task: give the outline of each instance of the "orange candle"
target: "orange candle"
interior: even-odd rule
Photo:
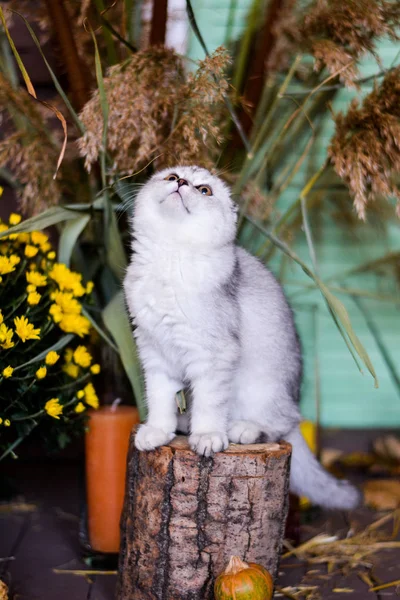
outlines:
[[[133,426],[140,422],[137,408],[129,406],[105,406],[90,412],[89,428],[86,434],[85,444],[86,448],[86,473],[89,541],[92,548],[98,552],[111,553],[119,551],[120,537],[119,522],[123,505],[125,486],[126,464],[130,432]]]

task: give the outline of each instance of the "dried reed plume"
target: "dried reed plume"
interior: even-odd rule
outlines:
[[[382,196],[398,198],[397,211],[400,217],[400,191],[395,182],[395,176],[400,172],[400,66],[388,72],[381,84],[365,97],[361,105],[357,99],[353,100],[347,114],[340,113],[335,116],[336,130],[329,147],[328,152],[336,172],[347,183],[354,198],[354,206],[359,217],[365,221],[366,215],[366,207],[368,203]]]
[[[6,78],[0,72],[0,110],[3,114],[6,108],[13,119],[16,131],[10,133],[0,141],[0,164],[8,166],[20,185],[16,190],[22,211],[26,214],[31,215],[37,213],[51,205],[57,204],[61,197],[61,190],[59,182],[53,179],[57,160],[58,151],[39,107],[23,88],[14,89]]]
[[[222,74],[227,63],[227,55],[220,48],[210,57],[203,61],[195,73],[185,75],[182,60],[171,50],[161,47],[152,47],[134,54],[130,60],[111,68],[104,82],[109,108],[107,144],[107,151],[112,160],[112,170],[124,174],[131,174],[146,165],[150,159],[160,156],[156,165],[167,165],[174,162],[195,160],[211,166],[221,137],[222,126],[221,111],[223,97],[228,85]],[[86,129],[84,136],[78,141],[81,155],[85,157],[85,165],[88,171],[97,159],[102,148],[103,119],[99,94],[97,90],[80,115]]]
[[[378,61],[376,50],[377,39],[386,36],[395,40],[399,39],[397,29],[400,25],[400,3],[396,0],[317,0],[304,18],[302,29],[304,42],[316,59],[315,68],[320,69],[325,66],[332,74],[347,64],[348,68],[341,73],[341,79],[347,85],[354,85],[354,80],[358,73],[356,62],[366,53],[372,53]]]

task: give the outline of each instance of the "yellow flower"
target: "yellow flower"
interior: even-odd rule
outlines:
[[[60,356],[57,352],[53,351],[49,351],[46,356],[45,361],[46,364],[51,366],[53,365],[59,360]]]
[[[35,329],[33,324],[29,322],[26,317],[22,316],[23,317],[18,317],[14,318],[15,330],[16,333],[23,342],[32,339],[40,339],[40,328]]]
[[[53,398],[46,402],[44,409],[47,413],[50,416],[56,419],[60,419],[59,415],[62,414],[63,408],[63,406],[59,404],[59,399],[57,398]]]
[[[23,244],[29,243],[30,237],[29,233],[24,232],[19,234],[18,235],[18,241]]]
[[[31,284],[29,284],[26,289],[28,293],[35,292],[37,288],[36,287],[35,285]]]
[[[71,292],[66,292],[56,291],[51,294],[51,297],[64,313],[73,314],[77,314],[77,315],[81,313],[81,306],[78,300],[76,300]]]
[[[85,402],[90,406],[96,410],[99,406],[99,400],[92,383],[88,383],[84,388],[85,398]]]
[[[92,291],[94,287],[94,283],[91,281],[89,281],[86,286],[86,291],[85,289],[86,294],[90,294]]]
[[[14,226],[20,223],[22,219],[21,215],[20,215],[16,213],[11,213],[9,217],[9,224],[13,226]]]
[[[10,378],[12,376],[14,369],[10,366],[6,366],[8,367],[4,368],[2,373],[5,378]]]
[[[91,326],[90,321],[85,317],[81,315],[69,314],[64,314],[58,326],[66,333],[76,333],[80,338],[88,334]]]
[[[34,271],[27,272],[26,275],[26,281],[36,287],[46,286],[47,282],[47,278],[43,273],[42,275],[39,271],[33,270]]]
[[[87,350],[85,346],[78,346],[74,352],[73,358],[75,363],[80,366],[84,368],[89,367],[92,361],[92,357],[88,351]]]
[[[9,228],[6,224],[2,223],[0,223],[0,233],[1,233],[8,230]],[[8,236],[6,236],[1,239],[6,240],[8,239]]]
[[[10,420],[8,419],[7,418],[4,422],[4,426],[9,427],[11,424]]]
[[[62,368],[63,371],[72,378],[75,379],[79,376],[79,367],[73,363],[66,363]]]
[[[78,399],[82,399],[83,398],[85,394],[84,390],[79,390],[76,395]]]
[[[39,293],[35,292],[32,292],[28,294],[27,301],[29,305],[37,305],[39,302],[41,298],[41,296]]]
[[[50,260],[54,260],[56,257],[56,252],[54,251],[52,251],[47,254],[47,258]]]
[[[41,366],[36,372],[36,378],[40,380],[45,378],[47,374],[47,369],[45,366]]]
[[[13,348],[15,344],[11,341],[14,333],[12,329],[7,327],[5,323],[1,323],[0,326],[0,346],[4,349],[8,349]]]
[[[1,308],[0,310],[0,324],[2,324],[4,320]]]
[[[29,258],[31,258],[35,256],[38,252],[38,248],[30,244],[27,244],[25,247],[25,256]]]
[[[2,256],[0,256],[0,275],[4,275],[12,272],[15,271],[15,266],[20,262],[20,258],[19,257],[15,255],[11,255],[10,257]]]
[[[63,313],[61,308],[56,304],[52,304],[49,309],[49,313],[52,317],[55,323],[59,323],[63,317]]]
[[[37,266],[36,263],[33,262],[29,264],[29,268],[31,271],[35,271],[37,270]]]
[[[92,374],[99,374],[101,370],[101,368],[99,364],[95,364],[91,366],[90,370]]]
[[[11,254],[13,255],[10,255],[9,259],[12,266],[16,266],[20,261],[21,260],[20,257],[15,254]]]
[[[42,232],[38,231],[34,231],[32,232],[31,233],[31,239],[32,243],[41,247],[48,243],[48,236]]]
[[[0,426],[3,422],[3,420],[0,416]]]
[[[72,348],[68,347],[65,351],[64,357],[66,362],[71,362],[73,359],[73,352],[74,352]]]
[[[85,289],[82,285],[81,281],[82,277],[79,273],[73,272],[65,265],[61,263],[55,263],[53,267],[49,273],[49,275],[58,285],[61,291],[67,290],[72,292],[77,297],[81,296],[85,294]]]
[[[86,409],[85,405],[81,402],[80,402],[76,405],[75,410],[76,413],[81,413],[86,410]]]

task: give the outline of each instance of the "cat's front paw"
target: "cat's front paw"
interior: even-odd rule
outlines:
[[[189,438],[189,444],[192,449],[200,455],[208,457],[214,453],[223,451],[228,447],[229,443],[228,437],[225,433],[217,432],[212,432],[205,434],[192,434]]]
[[[234,443],[239,444],[254,444],[260,437],[262,433],[258,426],[256,424],[249,421],[241,420],[231,422],[231,424],[228,433],[229,440]]]
[[[161,446],[166,445],[175,437],[175,433],[169,433],[159,428],[154,427],[146,424],[141,424],[138,429],[135,438],[135,444],[136,448],[142,451],[148,451],[153,450],[157,447]]]

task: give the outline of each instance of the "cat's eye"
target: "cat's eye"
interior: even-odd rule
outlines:
[[[203,184],[202,185],[196,186],[199,192],[204,195],[211,196],[212,196],[212,190],[210,186]]]
[[[178,174],[172,173],[168,175],[164,178],[164,179],[168,181],[177,181],[179,178]]]

